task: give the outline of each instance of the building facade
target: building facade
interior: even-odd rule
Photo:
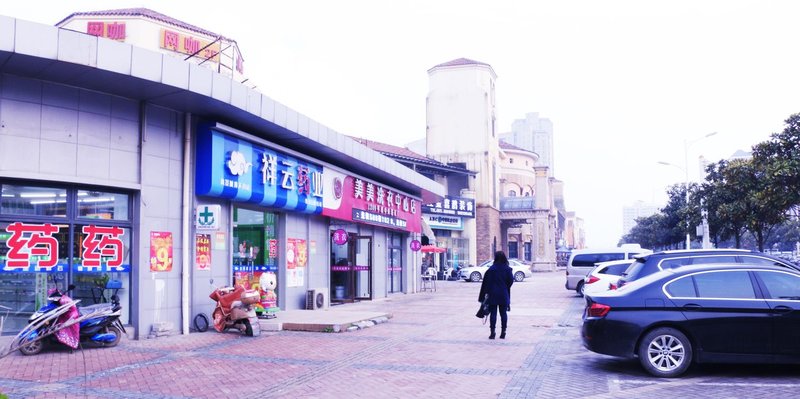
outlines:
[[[535,270],[553,270],[556,265],[556,244],[564,236],[565,214],[563,207],[563,190],[553,190],[562,183],[552,177],[553,150],[552,123],[546,119],[539,119],[537,114],[528,114],[527,119],[514,122],[515,132],[504,136],[517,138],[523,147],[505,142],[497,132],[495,94],[496,74],[489,64],[463,58],[437,65],[429,70],[429,91],[427,99],[427,128],[424,149],[429,157],[448,164],[461,163],[478,174],[469,189],[475,192],[476,211],[475,264],[492,258],[494,250],[504,250],[510,256],[530,263]],[[538,145],[545,150],[548,158],[544,161],[538,152],[531,149]]]
[[[520,148],[536,153],[540,156],[537,162],[537,166],[547,166],[552,177],[555,173],[553,130],[553,124],[551,120],[547,118],[541,118],[538,112],[526,113],[525,119],[517,119],[512,122],[511,132],[501,134],[500,138],[508,143]]]
[[[428,70],[429,80],[429,90],[426,100],[426,155],[444,164],[461,166],[476,173],[475,179],[470,180],[469,191],[474,192],[476,225],[474,236],[466,237],[473,243],[469,255],[470,263],[477,264],[492,258],[494,251],[502,249],[503,236],[500,229],[500,219],[499,202],[500,198],[501,154],[496,128],[495,73],[490,65],[466,59],[459,59],[446,63],[440,64]]]
[[[182,27],[171,19],[153,21],[151,10],[141,11],[137,22],[125,19],[124,39],[105,37],[96,26],[110,26],[130,16],[130,10],[99,12],[78,22],[68,19],[60,22],[70,30],[0,16],[0,285],[0,304],[14,309],[4,328],[17,330],[45,299],[48,289],[76,284],[74,295],[85,304],[109,299],[109,280],[114,282],[124,308],[123,320],[138,338],[148,335],[154,326],[169,326],[188,334],[192,319],[201,312],[210,315],[215,303],[207,296],[218,286],[240,284],[260,291],[259,313],[306,308],[308,291],[323,291],[331,302],[345,303],[416,291],[420,259],[421,205],[442,200],[446,193],[441,185],[274,100],[221,72],[220,67],[187,60],[184,53],[136,46],[140,23],[157,25],[142,29],[144,35]]]
[[[451,274],[462,267],[476,264],[468,258],[472,246],[471,237],[475,237],[475,206],[474,193],[469,189],[471,180],[475,179],[476,173],[459,166],[447,165],[404,147],[399,147],[360,138],[354,138],[360,143],[391,158],[426,177],[442,184],[446,191],[445,197],[439,202],[422,205],[423,235],[429,229],[429,243],[444,249],[442,253],[429,254],[433,258],[433,266],[445,274],[449,269]]]
[[[653,204],[646,203],[640,200],[638,200],[631,204],[623,207],[623,235],[628,234],[636,224],[636,219],[644,217],[652,216],[660,211],[660,206]]]

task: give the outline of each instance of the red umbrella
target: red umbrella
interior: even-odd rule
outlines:
[[[421,253],[422,252],[441,253],[442,253],[446,252],[446,248],[439,247],[432,245],[425,245],[420,248]]]

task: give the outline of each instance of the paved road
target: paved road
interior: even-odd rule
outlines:
[[[395,315],[389,322],[359,331],[342,333],[270,332],[255,338],[209,332],[137,341],[125,340],[117,347],[74,351],[52,350],[30,358],[16,353],[0,360],[0,392],[12,398],[217,398],[221,397],[362,398],[576,398],[653,398],[676,397],[712,398],[797,397],[800,390],[800,369],[796,366],[725,366],[694,368],[683,378],[675,380],[655,379],[644,373],[636,361],[615,359],[586,351],[580,344],[579,331],[583,300],[563,289],[563,272],[536,273],[532,279],[513,285],[508,340],[488,340],[488,328],[476,318],[478,283],[438,282],[438,292],[393,296],[388,299],[350,305],[353,309],[387,311]]]

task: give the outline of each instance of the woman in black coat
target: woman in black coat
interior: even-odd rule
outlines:
[[[483,302],[484,296],[488,294],[488,301],[490,312],[490,334],[489,339],[495,339],[495,333],[498,309],[500,310],[501,326],[501,331],[500,338],[505,340],[507,325],[507,311],[510,310],[510,289],[514,281],[512,270],[506,256],[503,251],[496,251],[493,263],[485,273],[483,277],[480,293],[478,298],[479,302]]]

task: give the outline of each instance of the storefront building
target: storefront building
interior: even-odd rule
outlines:
[[[2,333],[15,333],[44,300],[48,289],[76,285],[73,295],[85,304],[105,301],[117,293],[124,307],[123,321],[137,338],[147,336],[155,325],[188,334],[192,318],[199,313],[210,314],[215,303],[207,297],[215,287],[237,283],[262,290],[261,314],[305,308],[308,290],[324,292],[334,304],[378,298],[397,292],[414,292],[419,255],[409,245],[420,237],[421,203],[440,201],[445,190],[434,182],[222,74],[178,57],[87,33],[88,25],[77,32],[0,16],[0,250],[0,304],[13,309]]]
[[[440,255],[441,259],[437,263],[444,269],[456,272],[461,268],[480,263],[470,259],[470,235],[465,233],[466,225],[475,218],[475,208],[474,199],[465,197],[445,196],[443,200],[432,204],[423,205],[423,218],[435,234],[437,246],[447,249]]]

